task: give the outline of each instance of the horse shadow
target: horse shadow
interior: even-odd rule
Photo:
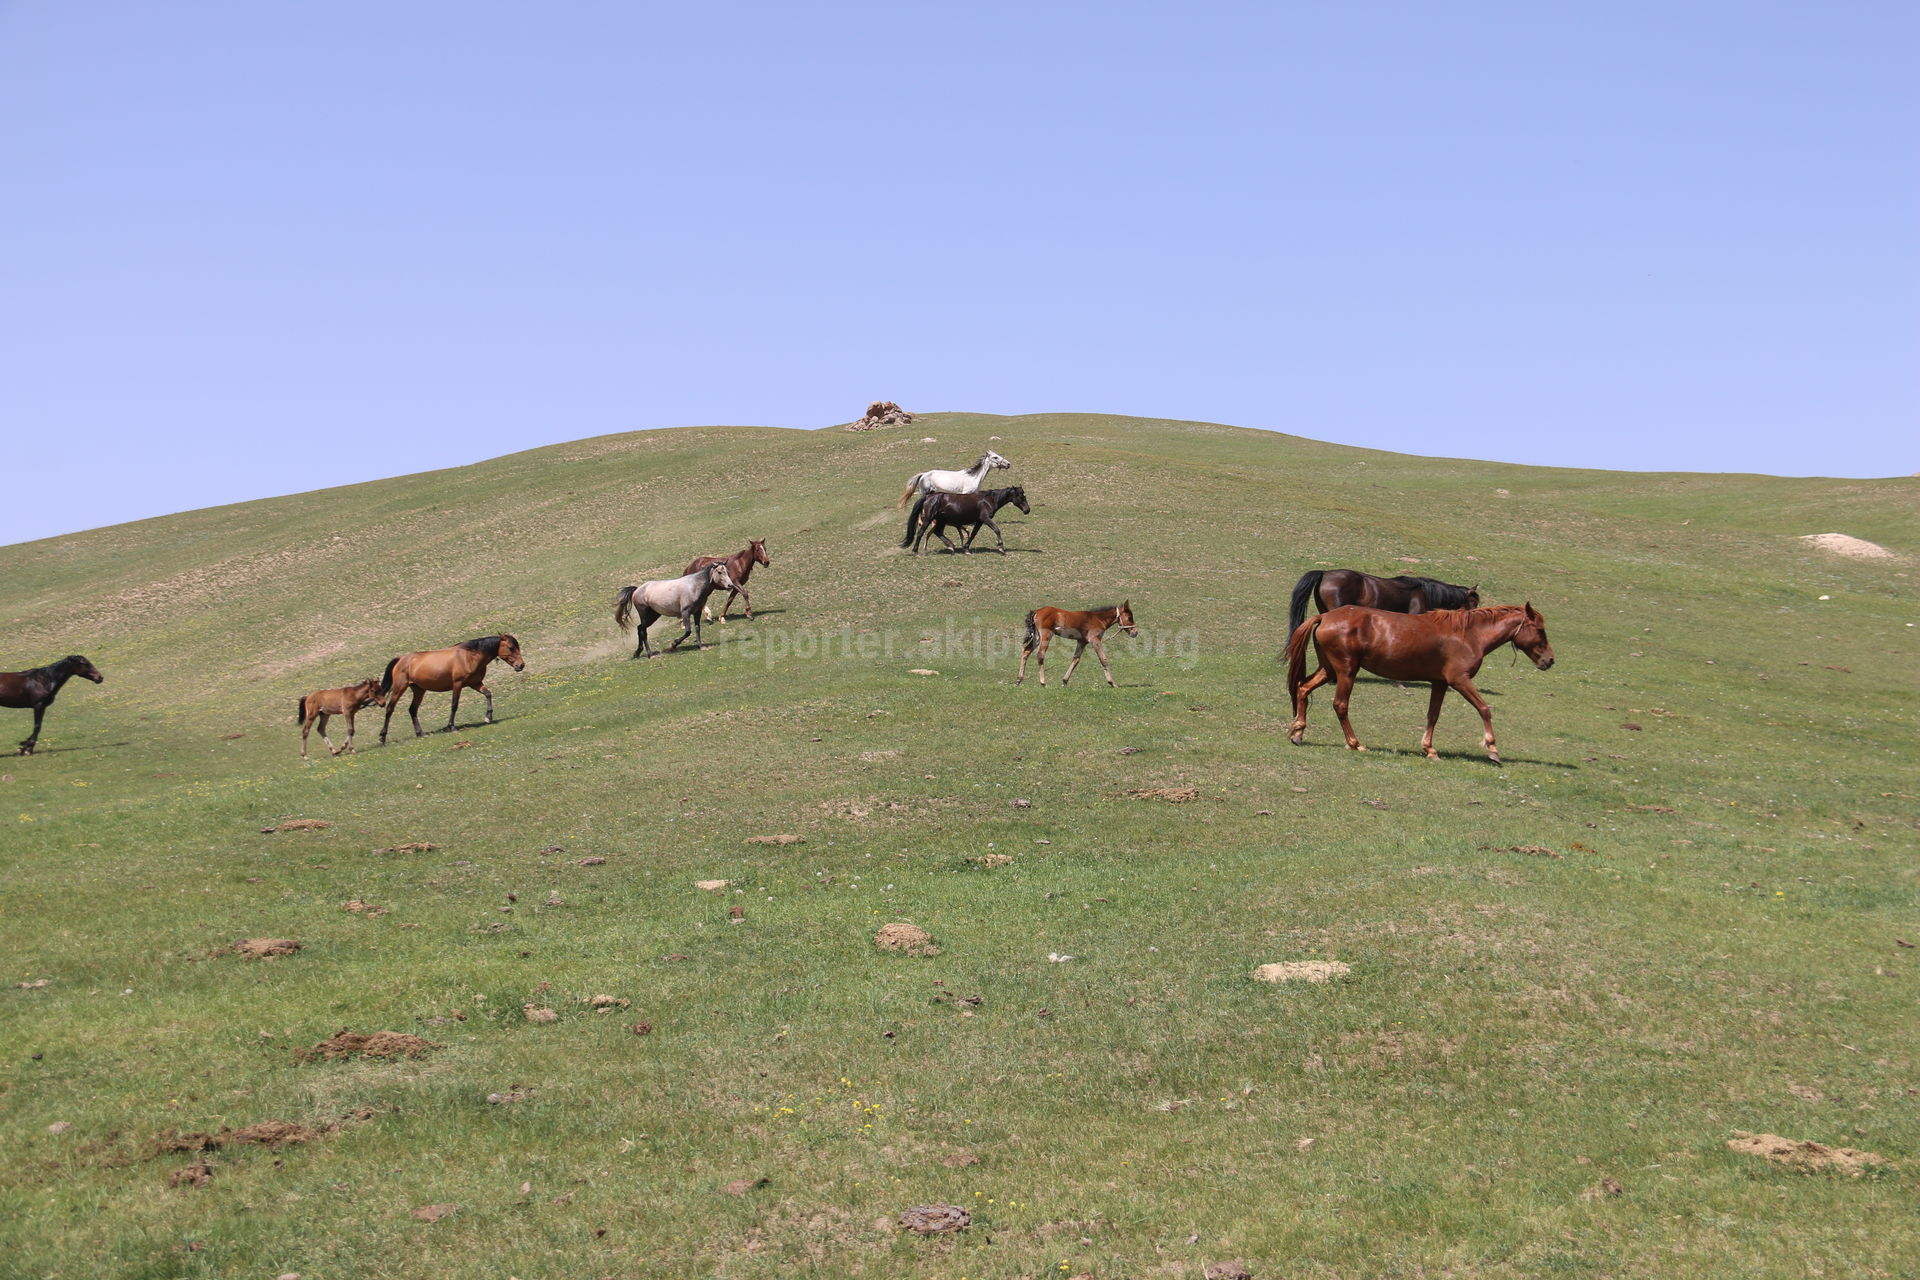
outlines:
[[[128,747],[132,745],[130,741],[118,742],[85,742],[71,745],[51,746],[43,744],[36,747],[33,757],[103,750]],[[21,756],[20,750],[16,749],[0,751],[0,757],[9,758],[33,758]]]

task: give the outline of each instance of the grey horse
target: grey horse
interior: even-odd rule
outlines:
[[[714,589],[731,590],[736,586],[723,560],[674,579],[649,581],[623,588],[614,599],[614,619],[622,629],[637,623],[638,639],[634,657],[652,656],[653,652],[648,640],[648,629],[658,618],[677,615],[683,623],[683,632],[668,649],[677,649],[689,635],[694,635],[697,649],[700,645],[700,611]]]

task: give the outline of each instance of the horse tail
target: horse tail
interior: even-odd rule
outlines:
[[[304,695],[299,699],[296,723],[304,723],[306,718],[306,706],[307,700]]]
[[[614,602],[614,621],[623,630],[630,628],[633,609],[632,600],[637,588],[630,585],[622,589],[616,596]]]
[[[1038,628],[1036,622],[1036,611],[1029,611],[1024,619],[1025,630],[1023,642],[1023,652],[1030,652],[1038,647],[1039,637]]]
[[[921,475],[916,475],[911,481],[897,504],[897,509],[905,509],[908,501],[920,487]]]
[[[922,494],[915,502],[907,518],[905,535],[900,546],[904,548],[910,546],[914,539],[914,535],[927,499],[926,495]]]
[[[1324,574],[1324,570],[1312,570],[1301,576],[1292,593],[1289,618],[1289,636],[1298,630],[1305,617],[1307,605],[1319,587]]]
[[[1317,615],[1293,631],[1286,650],[1286,659],[1288,666],[1288,690],[1290,699],[1296,696],[1299,688],[1306,678],[1306,650],[1325,615]]]
[[[400,659],[396,657],[387,664],[380,683],[380,694],[385,695],[391,692],[394,671]]]

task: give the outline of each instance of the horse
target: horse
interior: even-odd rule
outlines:
[[[1304,620],[1309,599],[1313,599],[1322,613],[1347,604],[1410,614],[1419,614],[1438,609],[1474,609],[1481,605],[1476,586],[1464,587],[1410,574],[1386,579],[1351,569],[1312,570],[1300,577],[1292,593],[1288,633],[1291,637]]]
[[[1076,651],[1061,682],[1065,689],[1088,644],[1092,644],[1110,687],[1116,687],[1102,642],[1106,630],[1116,627],[1137,638],[1138,632],[1129,603],[1123,601],[1120,605],[1085,611],[1069,611],[1048,606],[1028,613],[1025,620],[1025,633],[1017,685],[1024,681],[1028,656],[1038,650],[1039,685],[1045,687],[1044,664],[1047,648],[1054,634],[1077,641]]]
[[[306,760],[309,734],[316,722],[330,755],[354,752],[355,716],[359,709],[379,704],[381,700],[381,680],[376,676],[352,686],[322,690],[304,696],[299,700],[297,718],[301,726],[301,758]],[[327,722],[330,716],[344,716],[348,734],[343,748],[335,748],[327,734]]]
[[[926,471],[913,476],[898,503],[898,508],[903,509],[916,492],[974,493],[979,490],[985,476],[990,470],[1011,467],[1010,461],[989,449],[970,467],[964,471],[938,470]]]
[[[699,556],[689,564],[684,572],[689,575],[711,564],[722,563],[726,565],[732,584],[718,620],[724,624],[727,620],[727,614],[736,595],[742,599],[748,621],[753,619],[750,597],[746,591],[745,585],[755,564],[771,567],[771,562],[766,552],[764,539],[750,540],[746,548],[729,556]],[[710,603],[703,603],[702,611],[704,619],[713,620]]]
[[[75,675],[98,684],[103,682],[103,676],[86,657],[74,654],[46,666],[18,672],[0,673],[0,707],[34,710],[33,732],[20,745],[17,754],[23,756],[33,754],[40,734],[44,714],[66,682]]]
[[[735,585],[725,560],[716,561],[675,579],[649,581],[623,588],[614,599],[614,620],[623,630],[637,621],[638,640],[633,658],[652,656],[647,630],[658,618],[678,614],[684,630],[668,650],[678,649],[690,633],[696,640],[696,649],[701,646],[699,611],[715,589],[732,589]]]
[[[1295,712],[1288,738],[1296,746],[1303,742],[1309,698],[1313,690],[1331,679],[1336,682],[1333,704],[1350,750],[1364,751],[1347,717],[1349,698],[1356,671],[1362,668],[1393,680],[1430,681],[1432,688],[1422,749],[1428,759],[1438,759],[1431,742],[1446,692],[1451,687],[1479,711],[1484,724],[1484,745],[1492,762],[1501,764],[1489,707],[1472,682],[1487,653],[1510,641],[1542,671],[1551,667],[1555,660],[1542,617],[1528,602],[1521,606],[1505,605],[1411,615],[1346,605],[1313,617],[1293,632],[1287,648],[1288,688]],[[1321,665],[1310,678],[1305,675],[1306,648],[1311,641],[1317,648]]]
[[[951,550],[970,551],[972,542],[983,524],[994,530],[1002,556],[1006,553],[1002,534],[992,517],[1003,507],[1010,504],[1017,506],[1022,513],[1032,514],[1022,486],[1013,486],[1005,489],[984,490],[971,494],[930,493],[921,495],[909,515],[902,547],[913,546],[915,556],[931,531]],[[957,549],[943,531],[948,525],[969,529],[964,545]]]
[[[402,695],[411,687],[412,695],[409,712],[417,737],[424,735],[417,712],[427,691],[451,691],[452,699],[448,721],[442,732],[452,731],[462,690],[471,688],[482,693],[486,700],[486,724],[494,723],[493,695],[484,682],[485,670],[494,659],[507,662],[516,672],[524,670],[525,663],[517,638],[506,633],[464,641],[450,648],[406,653],[390,661],[380,681],[379,693],[387,698],[379,743],[386,744],[391,717]]]

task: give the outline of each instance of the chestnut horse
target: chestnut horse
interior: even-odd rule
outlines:
[[[1354,605],[1416,615],[1438,609],[1472,609],[1480,606],[1477,588],[1445,583],[1431,578],[1408,575],[1385,578],[1350,569],[1312,570],[1301,576],[1292,592],[1289,622],[1289,636],[1303,623],[1310,599],[1322,612],[1345,605]]]
[[[353,686],[316,691],[299,699],[297,718],[301,726],[301,759],[308,759],[307,748],[309,735],[316,723],[330,755],[354,752],[355,717],[358,710],[381,702],[381,681],[376,676]],[[347,726],[346,742],[342,748],[335,748],[327,734],[327,723],[330,716],[344,716]]]
[[[755,564],[771,568],[771,562],[766,552],[764,539],[750,540],[746,548],[729,556],[704,556],[694,559],[683,573],[691,574],[711,564],[725,563],[731,581],[730,592],[719,615],[719,622],[725,623],[732,603],[736,595],[742,599],[747,620],[753,620],[750,597],[744,587]],[[710,602],[703,602],[702,612],[704,619],[713,620]]]
[[[0,707],[32,709],[34,718],[32,733],[21,744],[17,754],[24,756],[34,753],[45,712],[66,682],[75,675],[98,684],[103,682],[103,677],[86,657],[75,654],[43,667],[17,672],[0,673]]]
[[[494,723],[492,694],[483,681],[487,666],[494,660],[506,661],[516,672],[524,670],[525,662],[516,636],[504,634],[468,640],[450,648],[407,653],[390,661],[380,683],[379,692],[387,698],[380,738],[381,745],[386,744],[391,717],[402,695],[410,689],[413,696],[408,710],[417,736],[424,736],[417,713],[426,691],[452,691],[452,701],[448,721],[442,732],[452,731],[462,689],[475,689],[484,695],[487,706],[485,723]]]
[[[1024,681],[1028,656],[1038,650],[1039,685],[1045,687],[1044,662],[1047,648],[1054,634],[1077,641],[1075,653],[1061,682],[1062,688],[1066,687],[1088,644],[1092,644],[1110,687],[1116,687],[1101,639],[1108,629],[1116,627],[1135,637],[1139,634],[1128,602],[1088,611],[1071,611],[1045,606],[1026,615],[1023,648],[1017,685]]]
[[[1541,615],[1529,603],[1408,615],[1347,605],[1311,618],[1292,633],[1287,649],[1288,687],[1295,714],[1288,735],[1294,746],[1303,742],[1309,698],[1313,690],[1331,679],[1335,681],[1333,705],[1350,750],[1364,751],[1348,719],[1349,694],[1359,668],[1396,681],[1429,681],[1432,688],[1422,749],[1428,759],[1438,758],[1432,744],[1435,727],[1447,689],[1452,688],[1473,705],[1483,719],[1485,748],[1494,763],[1500,764],[1490,708],[1472,682],[1487,653],[1510,641],[1543,671],[1553,666],[1554,658]],[[1316,645],[1321,665],[1310,678],[1304,670],[1308,643]]]

